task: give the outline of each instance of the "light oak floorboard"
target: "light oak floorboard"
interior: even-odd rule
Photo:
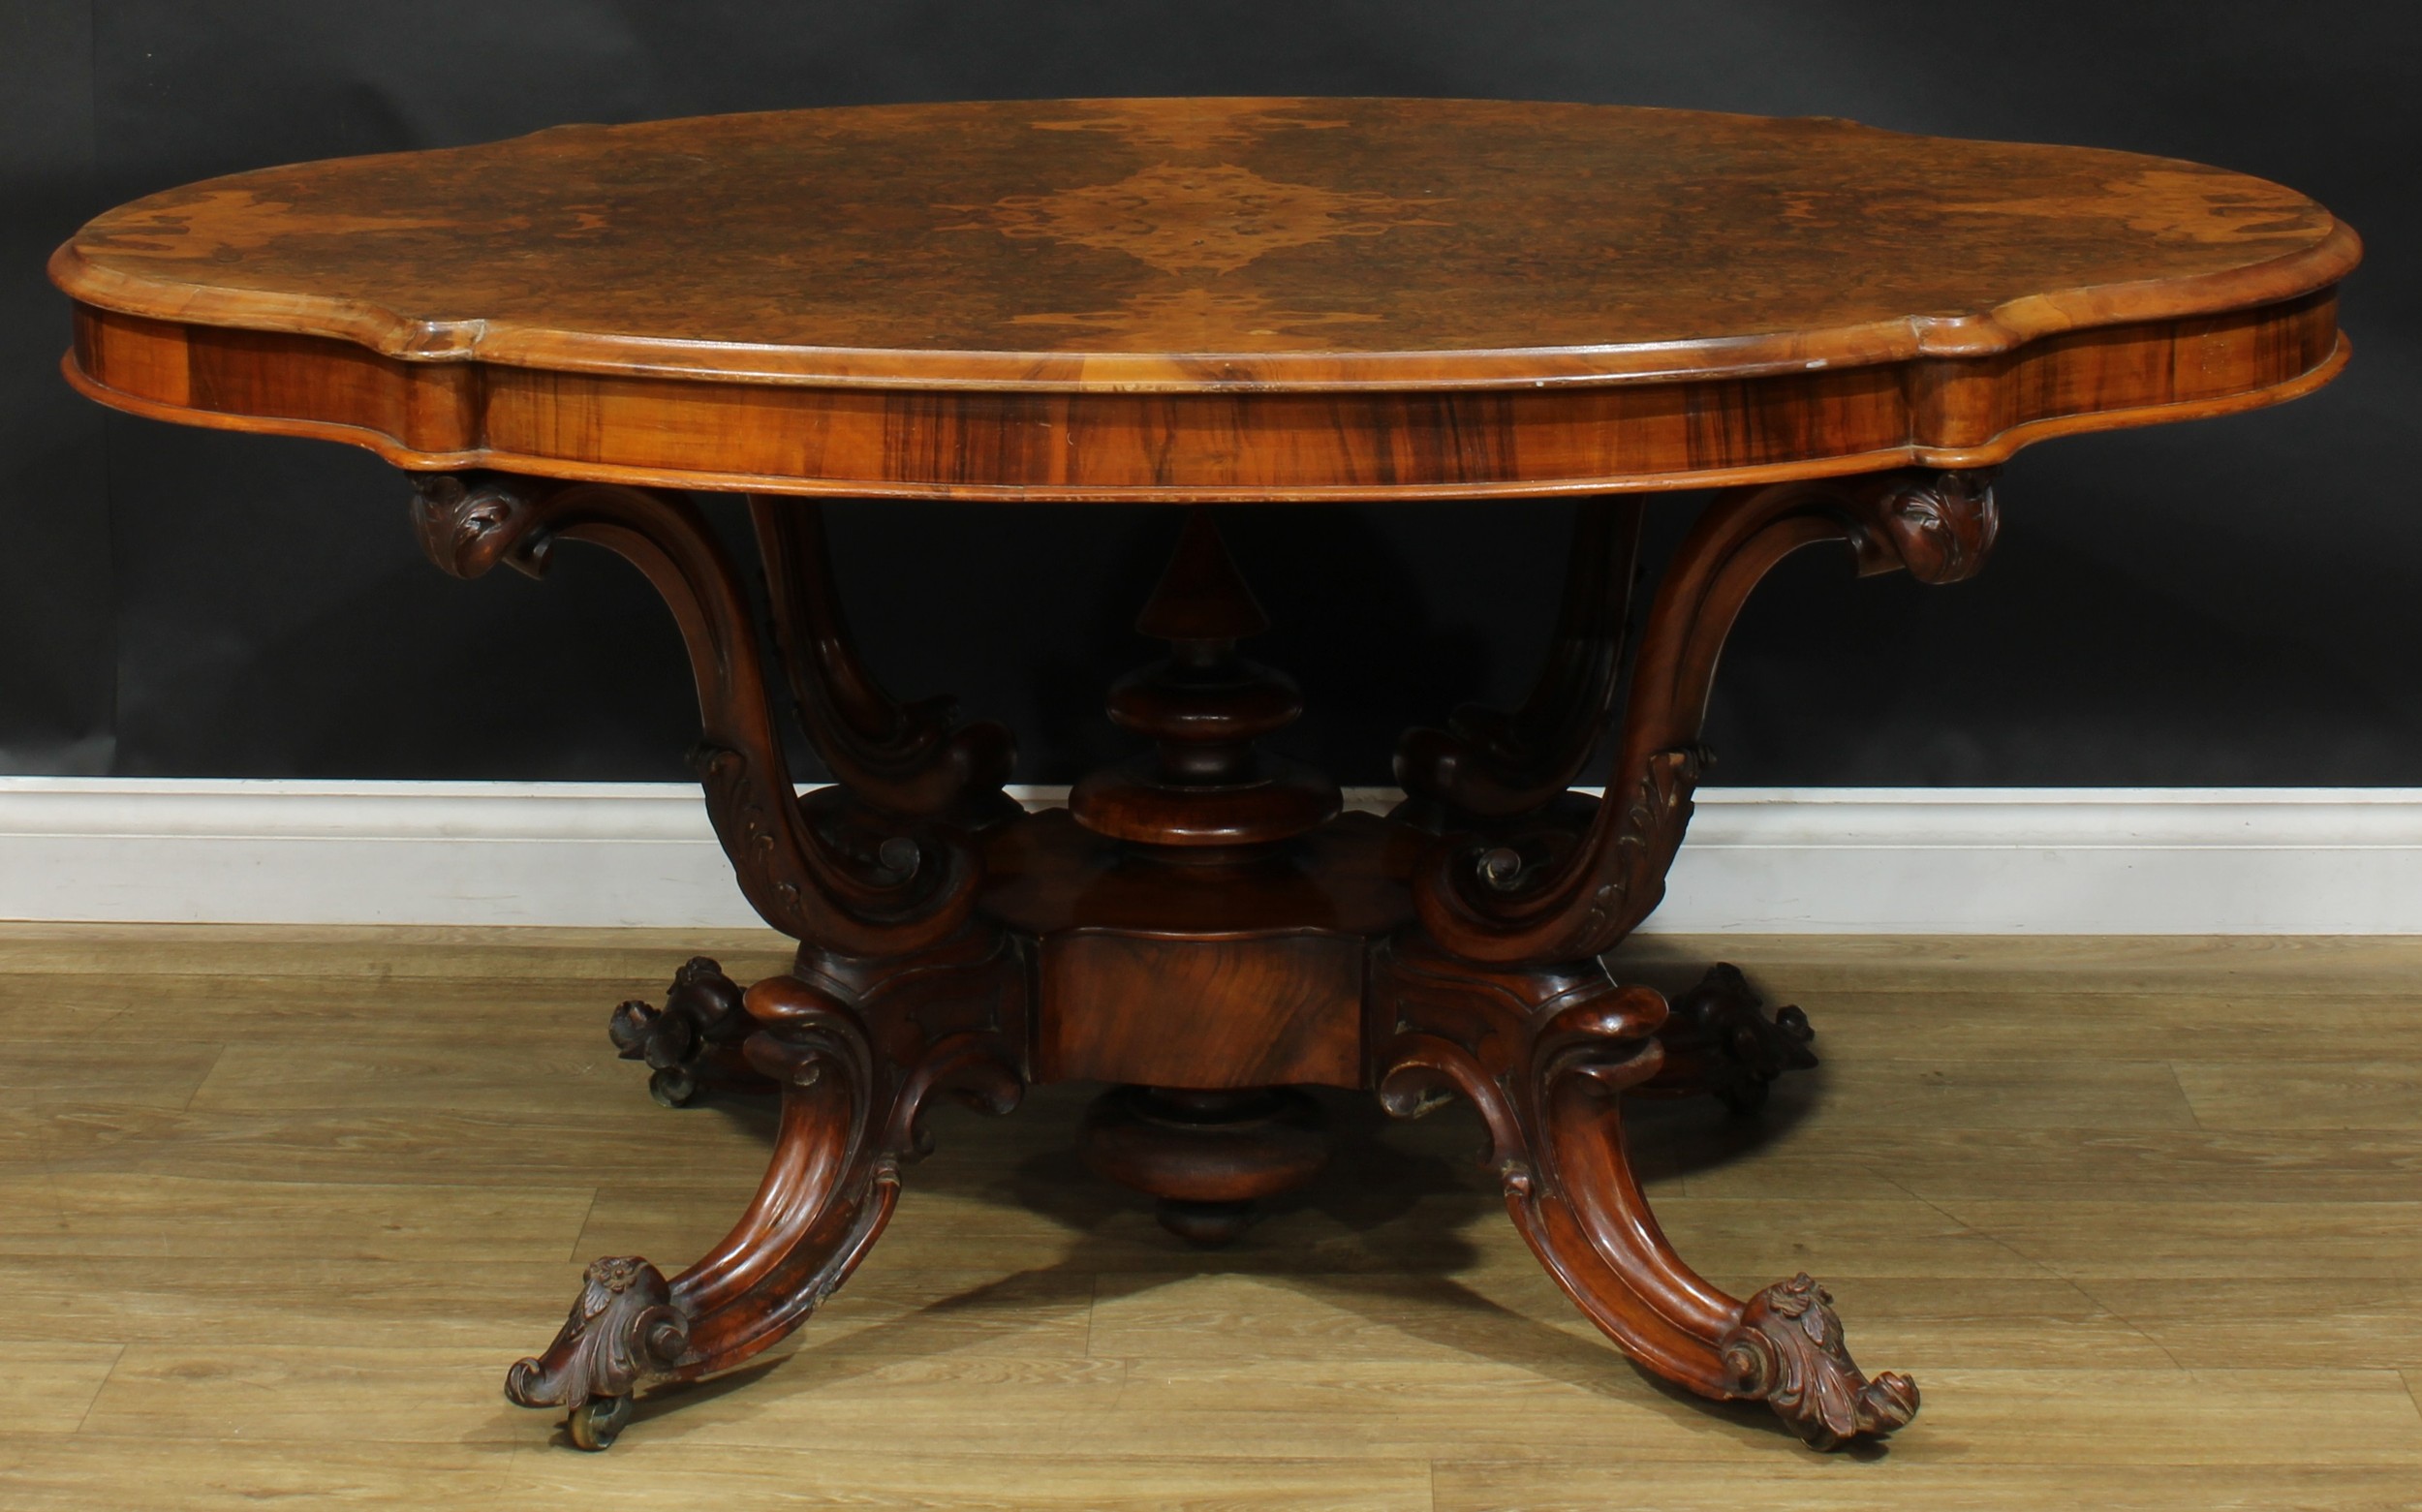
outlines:
[[[1242,1508],[1877,1507],[2422,1508],[2422,941],[1641,940],[1620,969],[1679,986],[1721,957],[1816,1021],[1822,1069],[1785,1082],[1757,1120],[1692,1103],[1633,1105],[1634,1150],[1669,1238],[1714,1281],[1739,1294],[1806,1268],[1831,1287],[1862,1363],[1917,1374],[1925,1409],[1880,1453],[1810,1455],[1756,1406],[1705,1406],[1631,1369],[1568,1304],[1508,1225],[1468,1109],[1398,1125],[1351,1094],[1326,1095],[1339,1155],[1232,1250],[1202,1254],[1164,1235],[1142,1204],[1087,1177],[1071,1146],[1091,1087],[1039,1088],[1009,1121],[938,1111],[935,1157],[908,1169],[896,1219],[854,1279],[792,1341],[726,1380],[657,1394],[609,1456],[571,1452],[549,1419],[501,1401],[503,1368],[551,1335],[590,1254],[646,1253],[671,1270],[719,1240],[754,1189],[772,1135],[767,1108],[744,1100],[668,1113],[603,1039],[606,1012],[704,949],[745,980],[782,968],[777,936],[571,931],[0,928],[0,1507],[229,1508],[277,1502],[409,1507]]]
[[[489,1254],[567,1253],[594,1199],[593,1189],[225,1181],[88,1172],[0,1177],[0,1209],[10,1219],[0,1231],[0,1255],[54,1255],[73,1262],[89,1256],[264,1257],[298,1252],[371,1260],[409,1257],[430,1262],[468,1261]]]
[[[10,1434],[74,1434],[84,1422],[94,1400],[123,1351],[114,1343],[69,1342],[0,1336],[0,1422]]]
[[[1661,1512],[1740,1512],[1743,1507],[1787,1507],[1806,1512],[2040,1512],[2056,1508],[2092,1508],[2098,1512],[2167,1512],[2189,1507],[2205,1512],[2409,1512],[2422,1506],[2422,1489],[2403,1470],[2226,1467],[1995,1466],[1989,1474],[1971,1467],[1910,1465],[1888,1460],[1729,1468],[1720,1476],[1674,1466],[1578,1462],[1443,1463],[1433,1480],[1436,1512],[1600,1512],[1619,1507],[1656,1508]]]
[[[1131,1512],[1192,1507],[1210,1512],[1276,1512],[1280,1509],[1335,1509],[1339,1512],[1427,1512],[1433,1502],[1427,1463],[1402,1460],[1192,1458],[1171,1454],[1090,1457],[1076,1462],[1036,1454],[972,1455],[766,1448],[728,1445],[680,1477],[680,1495],[699,1503],[849,1509],[854,1512],[950,1508],[957,1512]],[[571,1456],[518,1455],[512,1464],[512,1492],[541,1505],[612,1509],[662,1509],[668,1505],[666,1469],[643,1455]]]
[[[2352,995],[2408,996],[2422,960],[2422,936],[2368,937],[2101,937],[1800,935],[1636,936],[1609,957],[1620,974],[1687,983],[1711,960],[1726,960],[1744,968],[1754,984],[1784,995],[1844,989],[1868,994],[2028,991],[2062,995],[2204,992],[2236,997],[2256,989],[2268,997],[2335,999]]]
[[[399,1512],[484,1512],[515,1505],[508,1497],[509,1473],[520,1451],[499,1444],[453,1446],[351,1442],[332,1431],[302,1441],[193,1440],[131,1446],[125,1438],[94,1435],[40,1439],[0,1436],[0,1490],[11,1512],[252,1512],[266,1507],[395,1509]],[[569,1508],[582,1504],[568,1497],[550,1504]]]
[[[699,1117],[668,1118],[641,1131],[625,1117],[600,1116],[601,1091],[575,1113],[557,1113],[534,1088],[531,1111],[453,1112],[440,1105],[419,1113],[389,1105],[347,1110],[340,1106],[276,1112],[160,1111],[78,1102],[42,1119],[0,1111],[0,1144],[15,1138],[53,1173],[85,1170],[246,1182],[347,1182],[372,1169],[382,1184],[538,1187],[581,1180],[604,1149],[613,1149],[616,1173],[671,1184],[701,1166],[732,1161],[736,1135],[755,1131],[769,1143],[773,1122],[770,1108],[700,1109]]]
[[[2267,980],[2204,991],[2101,993],[2039,985],[1993,991],[1785,990],[1776,1001],[1797,1003],[1820,1029],[1818,1045],[1877,1058],[1967,1060],[2051,1059],[2074,1062],[2089,1048],[2097,1057],[2123,1061],[2267,1062],[2315,1057],[2410,1057],[2422,1051],[2422,1022],[2409,1011],[2406,998],[2391,993],[2350,994],[2326,1005],[2282,993],[2282,982]]]
[[[80,1038],[50,1041],[13,1039],[8,1053],[0,1058],[0,1100],[16,1111],[46,1109],[89,1102],[117,1107],[172,1110],[187,1107],[226,1050],[225,1044],[146,1037],[139,1042],[112,1046],[109,1055],[97,1054],[90,1041]]]
[[[2181,1063],[2176,1069],[2199,1123],[2214,1128],[2294,1128],[2323,1130],[2422,1130],[2422,1054],[2398,1061],[2296,1059],[2256,1065],[2211,1062]]]
[[[1656,1127],[1641,1143],[1642,1158],[1678,1172],[1679,1189],[1692,1195],[1828,1200],[1837,1195],[1908,1195],[1926,1200],[2021,1195],[2047,1200],[2223,1200],[2238,1204],[2274,1201],[2375,1200],[2393,1193],[2422,1192],[2422,1130],[2039,1128],[1870,1130],[1831,1123],[1779,1129],[1767,1137],[1743,1137],[1712,1121]]]

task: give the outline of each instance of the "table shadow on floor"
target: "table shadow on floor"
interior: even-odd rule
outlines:
[[[683,1435],[681,1406],[713,1401],[749,1384],[783,1395],[783,1376],[818,1390],[911,1358],[947,1352],[965,1335],[957,1319],[973,1309],[1018,1307],[1077,1278],[1121,1277],[1148,1286],[1217,1275],[1246,1275],[1437,1346],[1541,1376],[1714,1434],[1788,1432],[1759,1404],[1712,1404],[1638,1369],[1601,1339],[1515,1311],[1455,1278],[1484,1257],[1474,1234],[1508,1222],[1496,1182],[1475,1160],[1485,1142],[1477,1115],[1459,1103],[1409,1124],[1388,1118],[1370,1095],[1319,1089],[1335,1146],[1330,1164],[1307,1187],[1268,1202],[1266,1217],[1232,1247],[1205,1250],[1160,1230],[1150,1219],[1149,1200],[1092,1175],[1075,1150],[1077,1124],[1097,1088],[1066,1084],[1031,1093],[1014,1143],[1027,1152],[1010,1166],[981,1157],[1000,1126],[957,1108],[934,1110],[935,1155],[903,1172],[910,1188],[1043,1219],[1065,1243],[1053,1259],[942,1297],[896,1318],[820,1340],[812,1320],[789,1344],[727,1376],[651,1393],[634,1416],[656,1435]],[[1797,1130],[1824,1102],[1822,1069],[1787,1082],[1757,1116],[1733,1115],[1708,1099],[1629,1101],[1625,1110],[1635,1163],[1652,1186],[1753,1157]],[[685,1116],[722,1116],[769,1148],[775,1125],[772,1099],[724,1096]],[[879,1240],[868,1263],[882,1263]]]

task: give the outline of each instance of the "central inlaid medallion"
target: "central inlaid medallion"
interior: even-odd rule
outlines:
[[[1346,236],[1376,236],[1401,227],[1448,224],[1426,216],[1434,201],[1272,180],[1232,163],[1204,166],[1161,163],[1113,183],[1004,198],[987,206],[940,206],[975,213],[979,219],[943,228],[947,231],[989,229],[1015,239],[1037,239],[1120,252],[1167,274],[1230,273],[1274,251],[1316,244]]]

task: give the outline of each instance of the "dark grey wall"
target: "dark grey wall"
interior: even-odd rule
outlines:
[[[1444,2],[1440,0],[17,0],[0,13],[0,770],[186,775],[671,778],[695,730],[670,623],[619,563],[572,550],[543,588],[507,574],[463,586],[421,564],[404,529],[402,481],[366,455],[332,446],[209,434],[106,415],[69,394],[54,373],[67,324],[40,265],[81,219],[124,199],[203,175],[315,156],[469,142],[559,123],[790,106],[987,96],[1304,92],[1535,97],[1845,116],[1910,131],[2087,143],[2200,159],[2288,182],[2328,203],[2367,235],[2371,258],[2344,301],[2358,352],[2348,377],[2316,398],[2254,416],[2046,444],[2006,470],[2003,542],[1991,571],[1957,589],[1850,580],[1836,560],[1795,560],[1748,614],[1727,662],[1712,734],[1727,783],[2422,784],[2422,531],[2404,464],[2422,396],[2415,279],[2418,54],[2410,0],[1918,4],[1892,0]],[[1294,743],[1351,780],[1382,781],[1394,728],[1470,694],[1516,692],[1542,634],[1564,507],[1506,505],[1237,512],[1231,537],[1280,628],[1256,652],[1299,673],[1314,706]],[[952,688],[1019,729],[1024,780],[1061,780],[1114,742],[1096,713],[1104,678],[1145,654],[1126,627],[1174,527],[1163,511],[850,505],[838,512],[851,598],[878,667],[902,694]],[[1696,501],[1675,495],[1660,516],[1668,540]]]

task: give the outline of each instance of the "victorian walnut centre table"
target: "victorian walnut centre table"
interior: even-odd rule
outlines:
[[[1677,998],[1616,980],[1600,959],[1654,909],[1689,817],[1711,677],[1744,599],[1785,555],[1840,541],[1857,571],[1951,582],[1978,571],[1999,526],[1991,470],[2025,443],[2070,432],[2225,414],[2313,391],[2344,364],[2335,288],[2360,257],[2354,233],[2291,190],[2199,165],[2108,151],[1926,139],[1839,121],[1480,101],[1277,99],[1029,102],[818,109],[545,131],[501,143],[269,168],[151,196],[95,219],[50,263],[76,308],[68,380],[100,402],[165,420],[355,443],[412,472],[419,540],[447,572],[543,571],[560,541],[592,541],[630,560],[671,606],[697,677],[706,807],[749,902],[799,946],[792,972],[743,989],[699,959],[660,1004],[623,1003],[610,1030],[672,1104],[711,1082],[780,1089],[779,1131],[761,1191],[721,1245],[673,1277],[637,1256],[597,1260],[554,1342],[508,1373],[513,1402],[565,1408],[580,1447],[610,1443],[639,1388],[724,1372],[786,1336],[844,1281],[882,1231],[936,1092],[1006,1114],[1033,1082],[1106,1081],[1081,1137],[1094,1169],[1155,1196],[1174,1232],[1217,1244],[1322,1161],[1315,1086],[1368,1090],[1401,1117],[1459,1095],[1476,1106],[1513,1223],[1573,1302],[1645,1370],[1710,1399],[1761,1399],[1818,1448],[1901,1428],[1919,1404],[1909,1377],[1859,1371],[1823,1288],[1804,1274],[1737,1299],[1697,1277],[1661,1236],[1626,1157],[1624,1097],[1713,1094],[1745,1108],[1810,1052],[1804,1015],[1767,1011],[1726,967]],[[1202,505],[1578,498],[1552,646],[1519,709],[1463,708],[1401,739],[1394,813],[1347,813],[1328,776],[1256,749],[1300,712],[1294,684],[1235,649],[1266,625]],[[1145,753],[1082,779],[1065,806],[1028,812],[1005,795],[1009,733],[883,691],[846,632],[820,511],[823,497],[1193,506],[1137,626],[1171,651],[1110,689],[1109,716]],[[1643,511],[1657,491],[1714,493],[1630,624]],[[740,567],[683,489],[744,492],[761,565],[770,651]],[[772,656],[831,786],[795,789],[765,671]],[[1602,802],[1570,790],[1603,742],[1612,765]]]

